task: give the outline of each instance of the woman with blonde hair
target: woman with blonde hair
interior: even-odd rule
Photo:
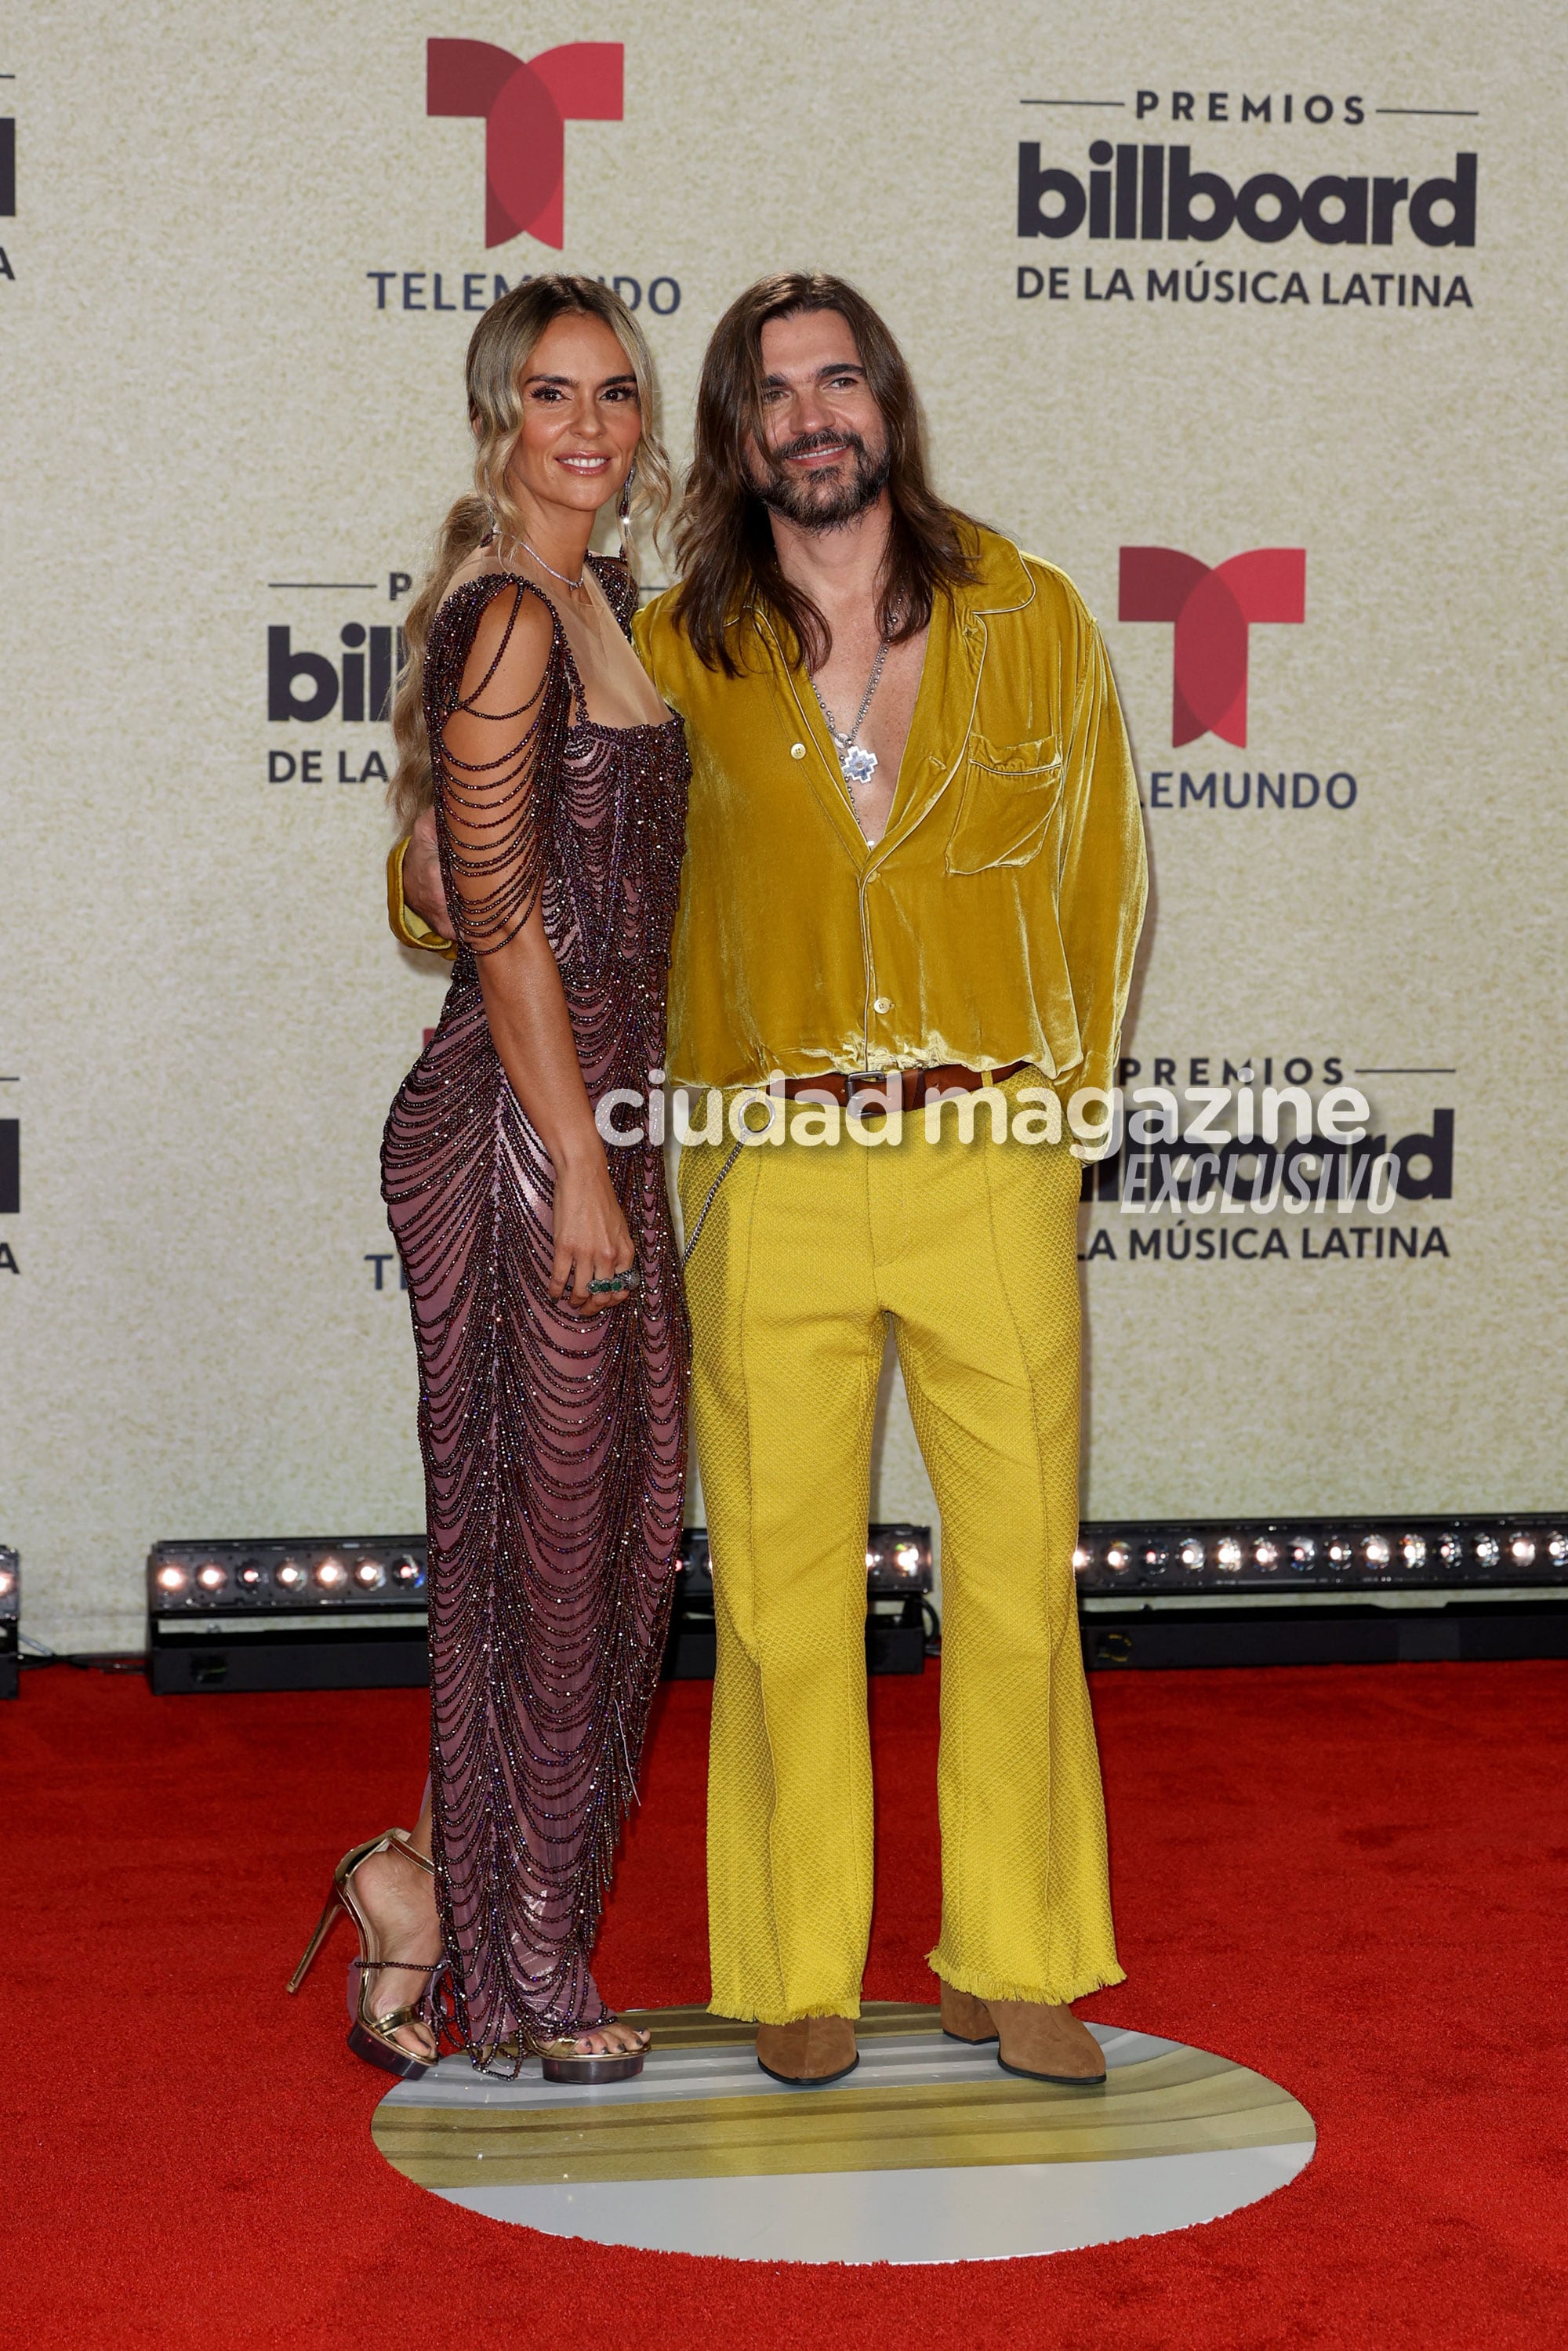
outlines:
[[[411,1298],[420,1373],[419,1426],[427,1482],[432,1722],[430,1789],[414,1833],[394,1829],[346,1855],[299,1979],[341,1903],[361,1931],[351,2048],[393,2074],[423,2074],[447,2019],[475,2064],[516,2067],[537,2053],[549,2079],[617,2080],[640,2070],[646,2037],[616,2022],[594,1987],[590,1959],[658,1674],[681,1527],[688,1339],[659,1149],[646,1140],[606,1150],[595,1108],[615,1088],[643,1093],[664,1061],[666,973],[683,850],[688,767],[684,734],[632,654],[629,517],[639,503],[657,517],[669,499],[669,470],[654,433],[650,359],[635,319],[595,280],[553,276],[517,287],[485,314],[466,358],[476,491],[453,507],[406,628],[409,653],[392,718],[399,758],[390,796],[405,829],[431,808],[456,956],[440,1025],[392,1104],[382,1149],[383,1189]],[[588,553],[597,516],[619,500],[623,560]]]

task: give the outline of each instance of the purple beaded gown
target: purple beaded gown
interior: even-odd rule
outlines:
[[[630,1801],[664,1644],[682,1522],[688,1335],[659,1147],[645,1143],[607,1151],[642,1280],[629,1301],[595,1316],[551,1301],[553,1166],[510,1087],[490,1038],[476,960],[507,943],[538,902],[562,982],[590,1099],[622,1086],[644,1092],[664,1054],[667,966],[683,849],[689,767],[681,721],[612,728],[588,720],[580,682],[558,617],[543,684],[528,707],[493,720],[494,756],[465,768],[444,747],[445,723],[464,704],[462,682],[482,612],[505,597],[507,637],[532,584],[493,573],[452,591],[433,623],[423,676],[442,867],[460,948],[438,1028],[392,1106],[382,1148],[383,1194],[408,1280],[420,1371],[419,1426],[427,1483],[434,1853],[457,2033],[476,2064],[507,2043],[507,2056],[608,2019],[589,1967],[619,1829]],[[596,577],[623,629],[637,594],[622,566],[595,561]]]

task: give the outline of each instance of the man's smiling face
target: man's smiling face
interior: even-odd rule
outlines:
[[[768,508],[803,529],[816,531],[837,528],[852,521],[881,496],[889,476],[888,434],[848,323],[837,310],[801,311],[767,321],[760,336],[765,446],[752,445],[748,470],[753,486]]]

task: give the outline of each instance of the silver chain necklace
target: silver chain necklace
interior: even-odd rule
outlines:
[[[852,796],[856,788],[870,782],[878,766],[877,755],[856,739],[878,685],[890,646],[890,640],[883,638],[856,716],[847,734],[839,728],[813,677],[810,683],[829,733],[838,752],[841,767]]]
[[[520,537],[517,542],[534,560],[545,571],[570,590],[580,590],[585,586],[585,576],[581,572],[576,580],[559,572],[545,559],[525,537]],[[498,523],[494,532],[497,554],[502,563],[506,560],[504,544]]]
[[[521,538],[519,543],[522,547],[544,570],[570,590],[578,590],[582,589],[585,583],[584,574],[580,572],[579,577],[574,580],[559,572],[543,558],[525,538]]]

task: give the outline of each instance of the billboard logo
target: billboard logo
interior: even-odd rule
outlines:
[[[397,674],[407,653],[401,632],[389,625],[366,627],[356,620],[340,628],[341,676],[334,658],[294,646],[288,624],[267,627],[267,721],[320,723],[340,708],[340,719],[351,723],[389,720]]]
[[[623,114],[623,45],[617,43],[579,42],[557,47],[526,61],[490,43],[469,39],[431,38],[427,44],[427,115],[479,118],[486,122],[486,246],[491,248],[526,232],[559,251],[564,244],[564,125],[567,120],[621,120]]]
[[[1241,552],[1212,569],[1182,551],[1160,547],[1123,547],[1120,552],[1119,618],[1124,622],[1174,623],[1172,745],[1178,747],[1207,731],[1236,746],[1246,747],[1249,632],[1252,624],[1301,623],[1304,620],[1305,549],[1262,549]]]
[[[1238,228],[1251,241],[1271,246],[1301,230],[1320,246],[1390,246],[1402,206],[1414,236],[1427,247],[1475,246],[1479,156],[1473,152],[1458,152],[1452,177],[1435,176],[1412,189],[1408,176],[1319,175],[1301,189],[1279,172],[1258,172],[1236,187],[1216,171],[1193,171],[1191,147],[1117,143],[1102,139],[1090,145],[1087,180],[1060,166],[1043,164],[1039,142],[1019,143],[1017,225],[1019,237],[1066,238],[1085,225],[1092,239],[1214,242]]]

